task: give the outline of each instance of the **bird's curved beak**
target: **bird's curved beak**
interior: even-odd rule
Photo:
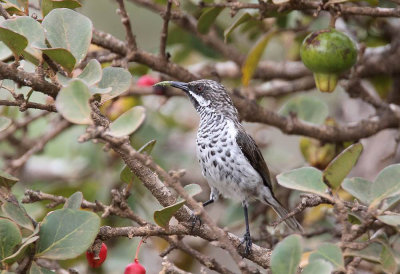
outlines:
[[[188,84],[183,82],[171,81],[164,81],[156,84],[153,86],[170,86],[183,90],[184,92],[188,92],[189,90]]]

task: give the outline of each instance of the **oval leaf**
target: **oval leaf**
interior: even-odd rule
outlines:
[[[10,126],[12,121],[8,117],[0,116],[0,131],[2,131],[6,129]]]
[[[203,12],[198,20],[197,27],[198,32],[202,34],[204,34],[208,33],[212,25],[215,21],[218,16],[222,11],[225,7],[213,7],[211,8],[206,8],[204,12]]]
[[[380,256],[380,262],[382,265],[384,272],[388,274],[395,273],[397,272],[397,263],[392,249],[389,245],[385,244],[382,244],[382,250]]]
[[[301,257],[302,249],[300,241],[301,237],[298,235],[290,235],[283,240],[279,243],[277,245],[272,252],[271,257],[271,269],[273,274],[280,274],[284,273],[287,274],[293,274],[297,273],[297,268],[300,262]]]
[[[347,177],[343,182],[341,187],[345,190],[360,201],[365,204],[369,204],[371,199],[370,191],[372,184],[373,183],[369,181],[362,178],[356,177],[348,179]]]
[[[302,95],[303,96],[297,96],[290,99],[282,106],[278,113],[284,116],[289,116],[291,113],[296,114],[297,118],[310,123],[317,124],[323,124],[327,117],[329,113],[328,107],[325,102],[315,97]]]
[[[16,223],[12,222],[12,221],[5,218],[0,218],[0,261],[14,253],[14,250],[17,245],[21,243],[22,238],[21,233]]]
[[[141,126],[145,118],[145,108],[141,106],[135,106],[129,110],[124,113],[113,122],[110,125],[110,130],[109,134],[115,137],[120,137],[132,134],[134,132]]]
[[[248,21],[253,18],[252,17],[248,12],[246,12],[240,16],[231,26],[224,31],[224,42],[226,43],[229,36],[235,28],[236,28],[240,25],[247,21]]]
[[[15,183],[19,181],[19,179],[13,176],[2,171],[0,171],[0,186],[3,186],[7,188],[11,188]]]
[[[185,200],[179,202],[164,208],[160,210],[155,211],[153,217],[156,223],[160,226],[166,228],[168,225],[170,220],[175,213],[184,205],[185,201]]]
[[[84,69],[81,73],[77,78],[82,79],[86,84],[90,86],[95,84],[99,82],[101,80],[102,76],[102,71],[101,64],[95,59],[91,59],[88,63]]]
[[[22,54],[23,50],[27,47],[28,43],[28,42],[27,38],[22,35],[3,27],[0,27],[0,41],[3,41],[7,46],[14,54],[18,56]]]
[[[113,98],[119,95],[124,92],[130,87],[131,81],[131,74],[126,70],[122,68],[112,67],[108,67],[103,70],[102,78],[98,85],[99,88],[107,88],[111,87],[112,88],[111,92],[102,96],[101,102],[104,102]]]
[[[24,208],[20,205],[16,205],[13,203],[9,202],[5,202],[1,207],[4,214],[15,222],[19,225],[31,231],[35,230],[34,229],[32,222],[32,221],[26,212]]]
[[[342,182],[351,170],[356,163],[363,149],[362,143],[357,143],[352,145],[347,148],[334,158],[326,168],[323,173],[324,182],[328,184],[332,189],[337,190],[340,186]]]
[[[81,205],[83,200],[83,196],[82,192],[78,191],[79,192],[76,192],[70,196],[64,205],[63,209],[64,208],[76,209],[77,210],[81,208]]]
[[[373,200],[370,206],[373,207],[378,206],[381,201],[386,198],[394,196],[400,193],[400,164],[395,164],[387,167],[380,172],[371,187],[371,195],[373,195],[372,200]]]
[[[69,82],[67,86],[61,89],[56,99],[56,103],[55,104],[58,111],[62,114],[64,118],[73,123],[80,124],[90,124],[91,122],[89,99],[90,99],[90,93],[88,88],[85,83],[80,80],[74,80]]]
[[[269,41],[273,36],[275,33],[275,31],[271,31],[267,33],[253,46],[248,55],[242,68],[242,84],[247,87],[253,75],[265,49]]]
[[[324,260],[320,259],[318,259],[309,263],[304,269],[301,273],[304,274],[331,274],[333,270],[333,266],[328,262]]]
[[[88,247],[92,244],[95,239],[100,227],[100,218],[93,212],[78,210],[73,210],[68,208],[64,208],[52,212],[45,217],[40,227],[39,237],[40,237],[37,247],[37,252],[36,257],[58,260],[63,260],[76,257],[86,251]]]
[[[377,217],[380,221],[386,224],[400,228],[400,215],[396,215],[392,214],[394,215],[382,215]]]
[[[66,71],[70,72],[74,69],[76,62],[76,60],[74,56],[67,50],[63,48],[52,48],[48,49],[44,48],[38,48],[51,59],[55,62],[62,66]]]
[[[15,262],[20,260],[25,254],[25,252],[30,245],[39,239],[39,236],[32,236],[25,240],[18,250],[13,254],[3,259],[3,262],[7,264],[11,264]]]
[[[65,8],[51,10],[43,20],[42,25],[46,32],[46,37],[52,48],[63,48],[69,51],[76,58],[76,65],[78,65],[85,57],[89,48],[92,36],[92,21],[85,16],[72,10]]]
[[[77,0],[42,0],[41,3],[41,8],[43,17],[44,17],[52,10],[58,8],[65,8],[74,9],[82,6],[81,5]]]
[[[310,262],[321,259],[325,260],[331,263],[333,266],[335,270],[340,270],[344,271],[344,260],[343,255],[341,249],[337,246],[333,244],[329,243],[325,243],[320,246],[317,250],[310,255],[309,260]]]
[[[305,167],[301,168],[282,173],[277,176],[277,180],[279,184],[287,188],[308,192],[313,193],[319,195],[323,197],[330,198],[327,193],[328,189],[324,183],[322,179],[322,172],[315,168],[311,167]]]

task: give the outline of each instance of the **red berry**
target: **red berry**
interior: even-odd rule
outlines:
[[[94,259],[94,253],[92,252],[87,251],[86,253],[86,257],[89,265],[93,268],[97,268],[101,266],[104,261],[106,260],[107,254],[107,248],[106,244],[102,243],[102,244],[99,255],[99,259]]]
[[[137,82],[137,86],[152,86],[158,82],[155,78],[149,75],[144,75],[140,77]]]
[[[124,274],[146,274],[146,270],[139,262],[137,258],[136,260],[135,258],[134,263],[130,263],[125,269]]]

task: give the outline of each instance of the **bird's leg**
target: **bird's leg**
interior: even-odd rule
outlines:
[[[245,244],[245,253],[244,251],[245,256],[247,256],[251,253],[252,241],[251,239],[249,226],[248,213],[247,202],[244,201],[243,204],[245,221],[246,229],[246,233],[245,231],[244,237],[239,246],[240,246],[243,244]]]
[[[212,188],[209,200],[203,203],[203,207],[205,207],[210,204],[211,204],[217,200],[219,196],[219,192],[214,188]],[[191,218],[192,222],[191,230],[195,229],[196,223],[199,223],[199,227],[201,227],[202,222],[200,218],[200,217],[193,213],[192,214]]]

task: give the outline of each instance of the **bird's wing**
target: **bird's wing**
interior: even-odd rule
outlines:
[[[238,130],[236,137],[236,141],[240,148],[242,152],[245,156],[254,169],[259,173],[263,180],[264,185],[268,187],[272,190],[272,187],[270,178],[270,174],[266,163],[257,145],[252,137],[247,134],[244,130]]]

